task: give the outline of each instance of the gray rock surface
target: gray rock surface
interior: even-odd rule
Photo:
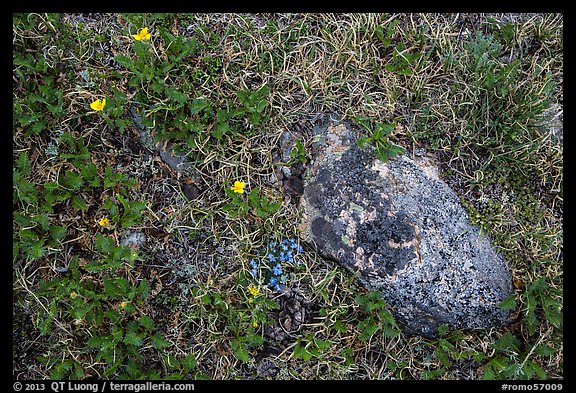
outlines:
[[[357,135],[344,123],[314,129],[313,158],[304,177],[304,191],[300,201],[303,213],[301,229],[306,240],[315,246],[320,254],[359,274],[359,281],[371,290],[379,290],[391,309],[399,325],[406,333],[434,337],[440,323],[455,328],[479,328],[498,327],[506,323],[510,313],[497,305],[512,292],[511,275],[505,261],[492,248],[489,239],[471,224],[455,193],[439,179],[433,165],[422,156],[416,162],[405,155],[384,163],[376,159],[370,148],[359,148],[355,143]]]

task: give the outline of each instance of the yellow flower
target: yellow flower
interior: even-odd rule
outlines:
[[[120,306],[121,309],[125,309],[127,305],[127,303],[128,302],[124,301],[122,302],[121,302],[119,306]]]
[[[99,111],[103,110],[106,104],[106,98],[104,98],[101,103],[101,101],[99,99],[91,103],[90,106],[93,110],[98,111]]]
[[[252,284],[248,287],[249,292],[254,296],[256,296],[261,293],[260,292],[259,289]]]
[[[150,40],[151,36],[148,32],[148,28],[146,27],[140,30],[140,31],[137,35],[133,35],[134,39],[139,40],[137,41],[144,40]]]
[[[236,181],[235,180],[234,185],[231,189],[236,193],[240,193],[240,194],[244,193],[244,191],[245,183],[240,181]]]
[[[252,325],[254,328],[258,327],[258,323],[255,321],[253,321]]]
[[[109,224],[110,223],[108,218],[106,217],[104,217],[100,219],[98,223],[100,224],[98,225],[105,227],[103,226],[108,226]]]

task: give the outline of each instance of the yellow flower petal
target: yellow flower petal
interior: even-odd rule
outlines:
[[[235,181],[234,185],[231,189],[236,193],[244,193],[244,191],[245,183],[240,181]]]
[[[247,287],[249,291],[253,296],[256,296],[261,293],[260,292],[258,288],[253,285],[251,285]]]
[[[99,99],[91,103],[90,106],[93,110],[98,111],[102,111],[106,104],[106,98],[104,98],[101,103],[101,101]]]
[[[105,217],[101,219],[100,219],[98,223],[99,223],[100,226],[108,226],[109,224],[109,219]]]
[[[146,27],[140,30],[140,31],[137,35],[133,35],[134,39],[139,40],[150,40],[151,36],[149,32],[148,34],[148,28]]]

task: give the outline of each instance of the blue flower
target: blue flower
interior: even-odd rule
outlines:
[[[276,261],[275,256],[270,253],[269,253],[267,257],[270,262],[272,262],[272,263]]]
[[[251,261],[250,259],[251,273],[254,278],[255,277],[258,275],[258,263],[256,260],[252,259]]]
[[[282,267],[279,262],[273,269],[273,274],[277,276],[282,274]]]
[[[273,287],[275,289],[273,290],[279,291],[281,290],[280,283],[279,285],[278,281],[276,277],[271,277],[269,281],[269,285]]]

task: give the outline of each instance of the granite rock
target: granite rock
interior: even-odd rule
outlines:
[[[467,214],[456,195],[438,176],[434,165],[424,157],[416,157],[417,161],[403,155],[384,163],[376,158],[370,147],[359,148],[356,144],[357,134],[345,123],[337,122],[326,127],[315,127],[311,162],[304,176],[304,190],[300,202],[303,213],[301,227],[304,238],[322,255],[359,274],[359,281],[370,290],[378,290],[391,308],[398,324],[406,333],[434,337],[440,324],[445,324],[452,328],[467,329],[498,327],[506,324],[511,313],[500,308],[499,303],[512,293],[511,274],[504,259],[495,251],[486,235],[470,223]]]

